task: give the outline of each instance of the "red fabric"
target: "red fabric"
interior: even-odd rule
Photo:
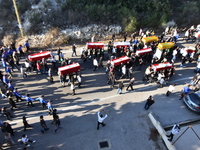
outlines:
[[[80,64],[79,63],[75,63],[73,64],[72,64],[64,66],[58,68],[58,71],[62,74],[68,74],[79,71],[80,69]]]
[[[187,49],[186,50],[188,53],[192,53],[196,51],[192,49]]]
[[[122,63],[123,64],[127,63],[130,59],[130,58],[126,56],[124,56],[114,59],[111,60],[111,64],[115,66],[118,65],[120,65]]]
[[[152,67],[154,70],[155,71],[159,71],[167,69],[171,69],[172,68],[172,64],[168,63],[170,62],[165,62],[163,63],[157,64],[153,64]]]
[[[30,55],[28,55],[28,57],[30,61],[35,61],[42,60],[44,57],[46,59],[52,56],[49,54],[52,53],[48,51],[44,51],[44,52],[32,54]]]
[[[127,49],[125,48],[130,47],[130,42],[115,42],[114,45],[116,48],[121,48],[119,47],[124,48]]]
[[[86,46],[87,44],[87,49],[103,49],[104,48],[104,44],[99,42],[87,42]]]
[[[36,63],[37,69],[37,70],[41,70],[41,64],[40,63]]]
[[[152,49],[150,48],[143,48],[145,49],[141,49],[136,51],[136,55],[142,55],[150,53],[152,53]]]
[[[126,49],[126,48],[131,46],[127,45],[117,45],[116,48],[121,48],[119,47]]]

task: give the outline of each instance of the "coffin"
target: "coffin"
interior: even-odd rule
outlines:
[[[75,63],[73,64],[72,64],[64,66],[58,68],[58,72],[62,74],[68,74],[76,72],[80,70],[80,64],[79,63]]]
[[[88,50],[89,49],[103,49],[104,47],[104,43],[98,42],[87,42],[86,46]]]
[[[154,71],[159,71],[167,69],[171,69],[172,68],[172,64],[171,64],[168,62],[163,62],[165,63],[153,64],[152,67]]]
[[[28,55],[28,59],[31,61],[36,61],[44,59],[43,58],[47,59],[48,58],[52,56],[50,54],[52,53],[49,51],[45,51],[43,52],[37,53]]]
[[[130,58],[126,56],[122,56],[124,57],[121,57],[114,59],[111,60],[111,64],[115,66],[120,65],[122,63],[123,64],[127,63],[130,59]]]

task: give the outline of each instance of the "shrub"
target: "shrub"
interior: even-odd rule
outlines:
[[[137,26],[137,21],[135,17],[130,17],[128,22],[129,22],[127,25],[127,27],[126,25],[124,30],[127,32],[132,32],[136,30]]]

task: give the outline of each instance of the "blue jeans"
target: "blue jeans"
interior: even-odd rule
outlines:
[[[40,131],[43,133],[48,130],[50,129],[48,128],[44,128]]]
[[[59,126],[53,131],[57,132],[57,130],[62,128],[63,127]]]
[[[118,88],[117,92],[115,92],[121,94],[122,93],[122,89]]]

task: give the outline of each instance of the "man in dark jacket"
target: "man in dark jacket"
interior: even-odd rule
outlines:
[[[128,86],[127,86],[126,90],[127,92],[130,86],[132,91],[133,89],[134,91],[133,87],[133,83],[134,85],[135,78],[133,76],[132,80],[131,78]]]
[[[43,129],[40,131],[43,133],[48,130],[49,130],[49,129],[46,124],[43,118],[43,116],[40,116],[40,123]]]
[[[148,110],[150,106],[154,104],[155,103],[154,98],[150,95],[148,99],[147,100],[146,105],[145,103],[144,109]]]

